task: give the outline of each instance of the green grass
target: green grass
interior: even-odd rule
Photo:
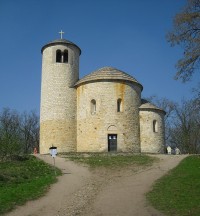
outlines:
[[[145,155],[112,155],[108,154],[104,155],[98,154],[90,154],[86,156],[82,155],[79,155],[67,156],[69,159],[77,162],[84,163],[88,165],[93,168],[100,167],[108,167],[106,168],[120,167],[130,165],[139,165],[143,166],[150,165],[156,160],[154,157],[152,157]]]
[[[200,216],[200,156],[189,156],[182,161],[179,165],[165,176],[156,182],[154,186],[152,191],[147,194],[147,197],[152,205],[159,210],[163,212],[167,215],[180,216],[190,216],[188,215],[196,216]]]
[[[43,161],[39,160],[32,156],[28,156],[22,160],[13,161],[7,162],[0,162],[0,215],[12,209],[17,205],[22,205],[28,200],[34,199],[44,194],[47,190],[50,184],[56,182],[56,177],[55,175],[54,168],[49,165],[45,164]],[[59,175],[62,173],[58,170],[56,170],[56,174]]]

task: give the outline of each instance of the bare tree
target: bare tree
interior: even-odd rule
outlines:
[[[147,100],[166,111],[165,120],[166,141],[166,145],[170,145],[172,147],[178,147],[182,153],[200,153],[200,101],[199,97],[189,100],[182,100],[181,104],[174,103],[174,102],[164,98],[159,99],[159,98],[155,96],[150,96]]]
[[[182,101],[181,107],[180,105],[176,105],[175,110],[175,117],[173,121],[173,123],[170,129],[170,139],[171,143],[179,147],[183,153],[199,153],[200,151],[200,111],[199,106],[196,100],[191,100],[187,101]]]
[[[35,112],[33,111],[29,112],[31,113],[24,112],[21,116],[20,127],[23,144],[23,151],[25,154],[32,153],[34,148],[36,147],[38,150],[39,144],[39,118]]]
[[[4,108],[0,115],[0,158],[3,159],[11,158],[13,155],[20,154],[20,153],[22,150],[21,146],[20,131],[19,124],[20,126],[20,120],[19,115],[16,111],[12,111],[8,108]]]
[[[195,70],[199,69],[200,61],[200,0],[188,0],[187,3],[186,7],[179,13],[175,16],[173,23],[173,30],[167,34],[167,38],[168,42],[170,42],[172,46],[177,45],[181,45],[184,49],[183,58],[178,61],[176,66],[177,68],[177,72],[175,78],[176,79],[180,79],[184,82],[190,80]]]
[[[25,112],[21,114],[15,111],[8,108],[4,108],[0,114],[0,159],[2,160],[7,159],[11,159],[15,157],[20,155],[32,153],[35,146],[37,149],[39,145],[39,118],[36,113],[32,111],[29,113]]]
[[[194,98],[198,101],[200,101],[200,83],[198,83],[198,84],[194,89],[193,87]]]

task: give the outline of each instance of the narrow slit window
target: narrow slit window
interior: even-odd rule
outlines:
[[[122,110],[122,101],[123,100],[119,99],[117,101],[117,112],[121,112]]]
[[[153,123],[153,132],[158,132],[158,124],[156,120],[154,120]]]
[[[63,63],[68,63],[68,50],[65,50],[63,54]]]
[[[96,112],[96,102],[93,98],[91,101],[91,114],[95,114]]]
[[[61,50],[57,50],[56,53],[56,62],[59,62],[60,64],[62,57],[62,55]]]

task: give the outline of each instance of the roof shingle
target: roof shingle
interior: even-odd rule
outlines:
[[[76,86],[78,86],[84,83],[92,82],[96,81],[109,80],[119,80],[132,82],[137,84],[143,89],[142,85],[133,77],[126,73],[122,71],[112,67],[103,67],[87,75],[78,81],[75,85]]]

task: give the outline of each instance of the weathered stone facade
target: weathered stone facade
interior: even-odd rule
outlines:
[[[111,67],[104,67],[90,74],[79,80],[79,56],[81,52],[80,48],[71,42],[63,39],[59,39],[49,43],[42,48],[43,59],[42,60],[42,76],[40,126],[40,153],[48,153],[51,146],[57,146],[59,152],[69,152],[73,151],[84,152],[105,152],[114,150],[120,152],[146,152],[157,153],[163,151],[164,141],[164,111],[148,103],[142,103],[141,96],[142,86],[135,78],[124,72]]]
[[[63,152],[68,151],[76,151],[76,141],[77,137],[76,132],[76,89],[72,87],[78,81],[79,77],[79,61],[80,49],[76,46],[70,43],[66,43],[65,40],[59,40],[50,43],[43,47],[42,50],[43,57],[42,60],[42,75],[41,98],[40,123],[40,152],[45,153],[49,152],[49,147],[53,145],[58,147],[59,151]],[[66,50],[68,51],[68,63],[56,62],[56,54],[57,50],[63,51]]]
[[[164,153],[164,141],[165,137],[164,122],[164,118],[165,112],[162,110],[151,104],[146,101],[146,103],[143,99],[143,103],[140,107],[140,113],[139,111],[140,117],[140,136],[141,148],[141,152],[152,153]]]
[[[120,81],[111,80],[105,79],[105,80],[87,83],[82,83],[77,89],[77,151],[82,152],[88,151],[88,149],[95,152],[98,151],[108,151],[108,134],[117,134],[117,146],[118,151],[127,151],[139,152],[140,148],[139,115],[140,94],[141,90],[138,86],[134,86],[133,84]],[[96,101],[96,109],[94,114],[91,110],[91,103],[92,99]],[[117,99],[121,99],[122,109],[119,113],[117,110]],[[105,68],[104,70],[109,70],[109,68]]]

